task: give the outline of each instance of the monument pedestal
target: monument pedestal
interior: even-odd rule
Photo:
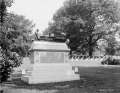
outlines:
[[[55,82],[59,82],[75,80],[79,80],[80,78],[79,74],[76,74],[75,68],[74,70],[72,66],[69,62],[68,54],[69,50],[65,43],[52,42],[40,41],[34,41],[31,47],[31,54],[30,58],[31,62],[31,67],[28,67],[28,69],[26,69],[26,71],[24,75],[23,75],[21,79],[25,82],[29,83],[30,84],[47,83]]]
[[[22,78],[23,81],[28,83],[31,84],[46,83],[59,82],[68,81],[75,80],[79,80],[80,78],[79,74],[75,74],[74,70],[72,70],[72,66],[68,63],[53,63],[49,64],[47,63],[44,63],[40,64],[35,64],[33,65],[33,69],[30,71],[28,72],[30,73],[26,72],[26,76],[25,74]]]

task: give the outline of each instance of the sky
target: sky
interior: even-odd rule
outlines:
[[[22,15],[34,22],[36,25],[36,27],[35,28],[40,30],[38,31],[43,31],[48,25],[48,24],[52,19],[53,15],[56,11],[57,10],[64,4],[62,3],[66,0],[15,0],[12,6],[9,10],[10,11],[20,15]]]

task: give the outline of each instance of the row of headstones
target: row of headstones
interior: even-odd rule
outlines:
[[[105,56],[91,56],[93,57],[85,56],[72,56],[68,58],[73,59],[99,59],[107,57]]]
[[[103,61],[103,59],[107,56],[95,56],[91,57],[87,56],[72,56],[70,59],[71,61],[77,63],[75,62],[80,63],[78,62],[83,63],[89,63],[87,62],[92,63],[90,62],[95,63],[99,63]]]
[[[70,60],[73,62],[102,62],[103,60],[108,58],[110,56],[91,56],[93,57],[85,56],[73,56],[69,58],[71,59]],[[120,56],[112,56],[112,58],[116,59],[120,59]]]

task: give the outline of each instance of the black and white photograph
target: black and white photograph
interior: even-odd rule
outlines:
[[[0,0],[0,93],[120,93],[120,0]]]

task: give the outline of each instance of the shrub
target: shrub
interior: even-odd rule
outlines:
[[[105,59],[101,62],[104,66],[104,64],[111,65],[120,65],[120,59],[116,59],[111,57],[109,57]]]
[[[0,65],[0,71],[1,69],[0,74],[1,74],[0,77],[0,83],[1,83],[5,81],[10,77],[10,73],[12,70],[11,65],[6,61],[7,62],[3,62],[3,60],[0,61],[1,63],[5,63]]]
[[[21,59],[16,53],[12,53],[8,56],[3,57],[5,56],[3,56],[0,61],[0,83],[7,81],[7,80],[10,76],[12,72],[14,67],[16,67],[20,66],[21,62]],[[9,54],[8,52],[6,55]]]

